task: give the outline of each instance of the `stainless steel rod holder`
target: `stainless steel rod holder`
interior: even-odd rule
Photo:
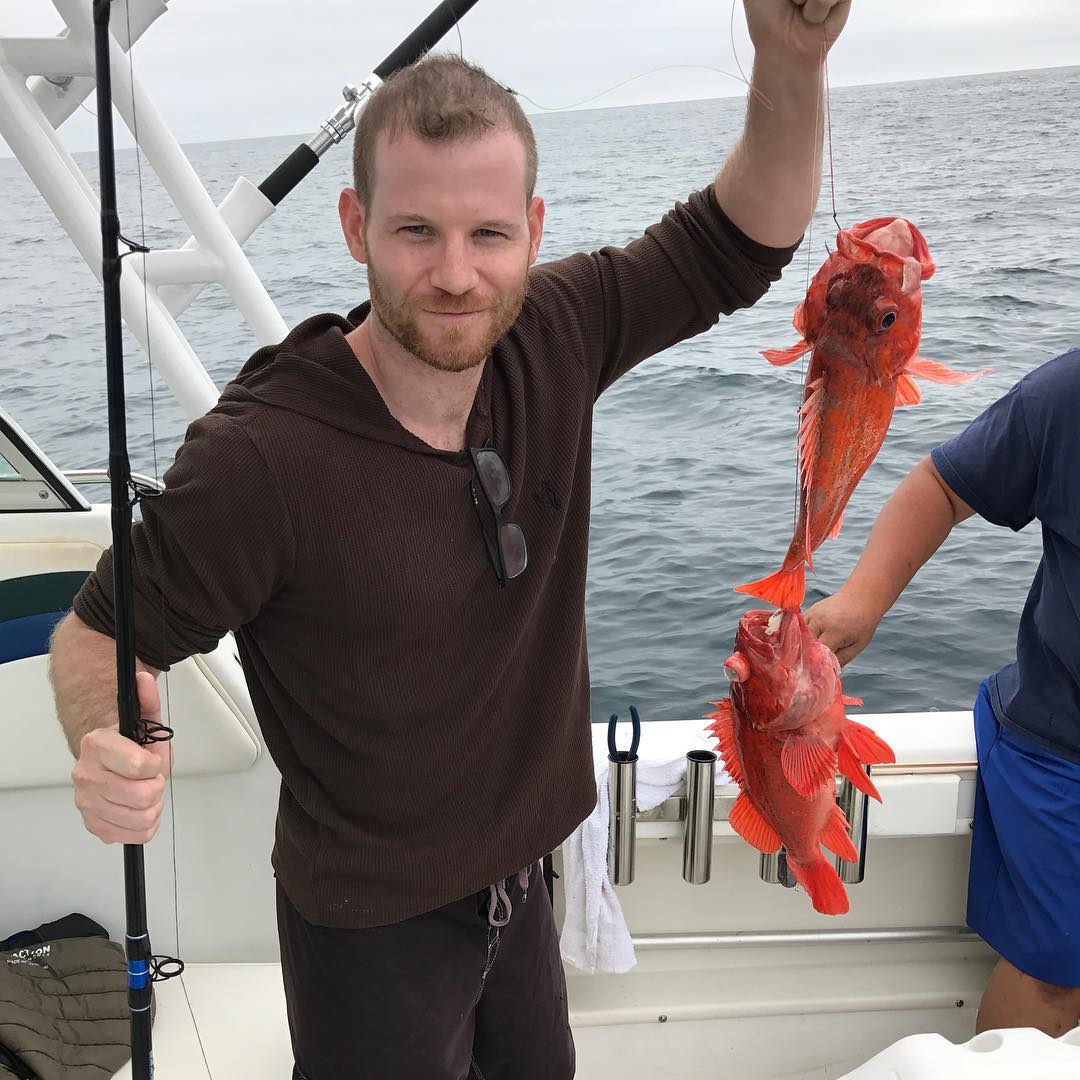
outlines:
[[[849,823],[852,841],[859,856],[857,862],[849,862],[837,856],[835,862],[837,871],[842,881],[846,884],[860,883],[864,880],[865,870],[869,797],[854,786],[846,777],[842,782],[836,799]]]
[[[769,883],[780,884],[787,888],[795,888],[797,883],[787,866],[786,851],[782,846],[778,851],[771,854],[762,853],[760,857],[759,872],[762,880]]]
[[[610,816],[608,851],[608,873],[613,885],[629,885],[634,879],[636,828],[636,776],[637,754],[626,751],[618,751],[615,757],[609,756],[608,782],[609,786]]]
[[[686,817],[683,858],[683,877],[689,884],[702,884],[710,881],[713,831],[713,807],[717,753],[706,750],[694,750],[687,753],[686,790]]]

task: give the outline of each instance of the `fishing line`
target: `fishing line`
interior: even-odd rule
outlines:
[[[769,110],[773,109],[772,103],[766,95],[756,88],[742,75],[736,75],[713,66],[700,64],[670,64],[656,67],[632,76],[600,92],[582,100],[567,105],[555,106],[544,105],[536,101],[525,93],[504,85],[504,89],[515,96],[523,99],[542,111],[558,112],[571,110],[596,100],[634,81],[659,72],[669,70],[705,70],[715,72],[745,84],[753,95]]]
[[[48,76],[41,76],[45,82],[47,82],[61,90],[62,92],[66,92],[72,80],[70,77],[60,80],[55,79]],[[90,109],[83,103],[78,103],[78,107],[96,120],[97,114]]]
[[[156,401],[149,316],[148,287],[146,271],[146,255],[149,250],[146,245],[145,204],[140,140],[138,133],[138,115],[136,106],[133,56],[135,45],[131,32],[130,3],[124,2],[128,48],[127,52],[131,98],[132,132],[135,144],[139,201],[144,319],[150,399],[151,445],[154,479],[160,482],[161,478],[158,455],[158,441],[156,427]],[[180,944],[175,795],[173,770],[174,758],[170,731],[168,740],[170,824],[173,871],[175,957],[151,955],[152,982],[178,977],[182,988],[208,1076],[213,1079],[200,1031],[183,975],[184,966]],[[160,611],[161,654],[165,652],[166,632],[165,597],[162,591]],[[164,715],[172,720],[169,672],[164,672],[165,704]]]
[[[829,92],[827,72],[827,38],[822,43],[822,58],[826,68],[825,82],[819,81],[811,157],[811,192],[817,188],[817,156],[824,134],[823,128],[828,124],[829,105],[828,98]],[[799,438],[803,417],[798,408],[796,412],[795,441],[796,446],[793,509],[793,534],[798,522],[801,486],[801,454]],[[816,199],[810,214],[806,237],[807,262],[806,269],[806,290],[808,293],[812,272],[813,246],[812,242]],[[809,361],[813,355],[813,349],[803,354],[800,364],[800,384],[803,388],[802,403],[806,401],[806,383]],[[830,176],[832,178],[831,125],[829,129],[830,147]],[[835,191],[832,198],[835,221]]]
[[[823,45],[823,56],[825,87],[826,119],[827,123],[830,179],[832,210],[832,216],[839,232],[841,229],[837,215],[835,183],[835,174],[833,150],[831,115],[831,94],[829,80],[828,57],[828,45],[826,36],[826,41]]]

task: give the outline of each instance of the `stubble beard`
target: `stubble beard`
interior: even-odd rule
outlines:
[[[485,361],[495,343],[513,325],[523,305],[527,287],[527,274],[523,273],[519,282],[512,290],[501,294],[486,302],[480,302],[470,294],[457,299],[451,304],[441,303],[443,310],[482,308],[487,327],[479,337],[472,326],[448,326],[435,342],[429,340],[420,328],[416,303],[386,287],[369,261],[367,277],[372,310],[382,326],[400,346],[427,366],[442,372],[457,373],[472,369]],[[439,310],[440,305],[429,301],[430,310]]]

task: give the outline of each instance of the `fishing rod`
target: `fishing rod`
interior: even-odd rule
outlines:
[[[474,7],[478,0],[442,0],[432,12],[382,61],[362,83],[360,89],[348,83],[343,90],[345,103],[321,125],[320,129],[305,143],[301,143],[259,186],[259,190],[275,207],[313,170],[328,149],[339,142],[354,129],[357,115],[372,92],[396,71],[416,61],[428,51]]]
[[[137,691],[131,553],[132,508],[141,498],[160,493],[133,481],[128,453],[123,362],[120,241],[132,252],[148,250],[122,237],[117,207],[112,100],[110,19],[112,0],[93,0],[93,12],[102,248],[102,275],[107,385],[115,638],[116,642],[117,704],[120,733],[140,745],[172,739],[172,729],[160,724],[147,724],[141,717]],[[437,43],[478,0],[445,0],[372,71],[361,92],[346,88],[346,104],[322,125],[319,133],[296,150],[260,187],[275,205],[307,175],[329,147],[338,142],[355,126],[355,117],[365,98],[395,71],[415,61]],[[147,926],[144,845],[124,844],[123,855],[125,884],[128,1002],[131,1021],[132,1080],[152,1080],[154,1072],[152,1038],[152,982],[182,974],[183,962],[153,956]],[[174,964],[176,970],[164,971],[165,964]]]
[[[132,591],[131,544],[132,507],[141,494],[132,483],[127,445],[120,286],[122,266],[119,251],[120,231],[117,211],[112,108],[109,25],[112,0],[93,0],[102,242],[102,276],[104,307],[112,525],[114,610],[117,667],[117,706],[121,734],[140,744],[145,740],[136,684]],[[153,1076],[151,1028],[151,955],[146,917],[144,854],[142,845],[125,844],[123,851],[127,924],[126,944],[133,1080],[150,1080]]]

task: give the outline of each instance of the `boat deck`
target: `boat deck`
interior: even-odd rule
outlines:
[[[242,963],[234,964],[188,964],[183,977],[156,983],[157,1011],[153,1033],[155,1073],[162,1078],[174,1077],[192,1080],[291,1080],[293,1061],[279,964],[273,963]],[[130,1063],[114,1075],[117,1080],[131,1080]]]

